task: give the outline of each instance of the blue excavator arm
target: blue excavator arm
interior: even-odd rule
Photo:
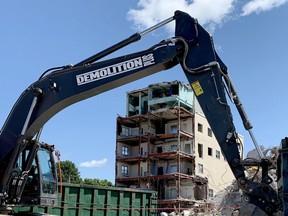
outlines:
[[[53,148],[38,141],[41,130],[47,121],[66,107],[80,101],[150,75],[160,71],[169,69],[180,63],[191,86],[212,129],[226,159],[240,187],[243,191],[247,201],[256,205],[270,215],[280,210],[283,204],[277,194],[270,186],[271,180],[268,175],[269,162],[263,156],[260,162],[242,161],[239,154],[237,133],[233,123],[232,115],[226,98],[227,92],[235,104],[243,120],[244,126],[248,131],[252,128],[229,76],[227,68],[216,53],[211,36],[196,20],[184,12],[176,11],[174,16],[141,33],[137,33],[128,38],[73,66],[66,66],[50,70],[46,72],[23,92],[11,111],[1,131],[0,138],[0,202],[3,206],[8,203],[17,204],[39,204],[35,198],[25,194],[25,185],[27,185],[29,173],[34,166],[40,171],[40,158],[38,154],[40,147],[45,151],[52,152]],[[116,58],[103,61],[98,61],[111,53],[129,44],[138,40],[145,34],[173,20],[176,21],[175,37],[163,41],[146,50]],[[245,166],[257,165],[262,168],[262,181],[257,183],[245,178]],[[58,191],[51,190],[52,184],[38,185],[42,190],[51,192],[50,197]],[[19,170],[19,157],[21,157],[22,165]]]

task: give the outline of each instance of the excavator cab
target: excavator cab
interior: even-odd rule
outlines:
[[[36,142],[36,144],[28,146],[20,155],[18,158],[17,166],[15,171],[15,175],[12,179],[11,183],[11,187],[14,187],[14,193],[17,193],[18,189],[24,184],[23,194],[22,192],[21,200],[12,200],[13,203],[19,201],[23,204],[28,205],[47,205],[51,206],[57,204],[57,174],[55,165],[53,151],[54,153],[54,146],[43,143]],[[29,157],[34,157],[30,166],[29,162],[30,160]],[[35,151],[32,146],[37,146],[37,150]]]

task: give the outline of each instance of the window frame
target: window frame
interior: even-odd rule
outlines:
[[[221,156],[221,152],[218,150],[217,149],[215,155],[217,159],[220,159],[221,158],[220,154]]]
[[[198,144],[198,157],[203,159],[203,144],[199,143]],[[201,149],[201,153],[200,151]],[[200,149],[200,147],[201,147],[201,148]]]
[[[208,147],[208,156],[214,157],[213,156],[213,149],[210,147]]]
[[[122,175],[128,175],[128,166],[124,165],[122,165],[121,170]]]
[[[199,123],[197,125],[197,131],[201,133],[203,133],[203,124]]]
[[[198,173],[203,174],[204,172],[204,168],[203,164],[198,163],[198,167],[197,165],[198,169]]]
[[[208,189],[208,196],[209,198],[213,198],[214,197],[214,193],[213,189]]]
[[[213,137],[213,133],[211,128],[208,128],[207,130],[207,134],[209,137]]]
[[[126,146],[122,146],[122,155],[124,156],[128,156],[129,154],[129,148]]]
[[[177,134],[178,133],[178,129],[177,124],[174,124],[170,126],[170,133],[173,134]]]

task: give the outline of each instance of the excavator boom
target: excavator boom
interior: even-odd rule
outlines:
[[[240,187],[243,191],[247,201],[256,205],[270,215],[278,211],[282,205],[278,195],[270,186],[271,180],[267,175],[269,163],[263,158],[258,164],[263,170],[263,180],[259,183],[253,182],[245,177],[245,166],[252,165],[241,160],[238,147],[238,136],[233,121],[231,112],[226,97],[226,91],[231,95],[243,120],[244,127],[250,131],[251,127],[227,72],[227,68],[216,52],[210,34],[193,18],[184,12],[176,11],[173,17],[141,33],[137,33],[105,50],[84,60],[73,66],[66,66],[49,70],[23,92],[13,107],[1,131],[0,138],[0,201],[1,205],[12,204],[30,205],[45,204],[51,205],[55,202],[57,191],[57,178],[52,154],[54,147],[38,141],[42,129],[46,122],[63,109],[75,103],[158,72],[169,69],[180,63],[191,86],[212,129],[226,159]],[[129,44],[138,40],[145,34],[173,20],[176,22],[175,37],[162,41],[146,50],[116,58],[103,61],[98,61],[111,53]],[[48,157],[48,172],[40,171],[42,160]],[[32,195],[28,187],[32,186],[35,190]]]

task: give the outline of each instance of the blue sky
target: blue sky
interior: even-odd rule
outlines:
[[[88,57],[124,39],[138,31],[139,32],[160,21],[172,16],[175,10],[179,9],[187,12],[194,17],[211,32],[219,55],[227,66],[250,120],[254,126],[253,131],[258,143],[267,147],[279,145],[281,139],[288,135],[287,130],[287,90],[286,86],[288,70],[286,64],[288,60],[287,44],[288,32],[288,0],[254,0],[250,1],[222,0],[196,0],[192,1],[178,0],[172,0],[167,4],[168,0],[114,1],[78,1],[74,0],[50,1],[38,1],[34,0],[20,1],[11,0],[0,3],[0,50],[1,76],[0,95],[1,111],[0,120],[2,125],[20,94],[48,68],[69,64],[75,64]],[[134,82],[70,106],[55,116],[45,125],[41,141],[56,145],[57,149],[61,152],[61,160],[71,160],[77,165],[83,178],[94,178],[107,179],[114,182],[115,168],[116,119],[117,115],[125,115],[126,92],[141,88],[156,82],[179,80],[187,82],[181,67],[177,66],[170,70],[161,72],[146,78]],[[111,55],[111,57],[135,52],[146,49],[162,40],[173,36],[172,25],[145,36],[142,40]],[[245,152],[254,148],[252,142],[243,128],[237,112],[233,109],[234,118],[237,131],[245,136]]]

